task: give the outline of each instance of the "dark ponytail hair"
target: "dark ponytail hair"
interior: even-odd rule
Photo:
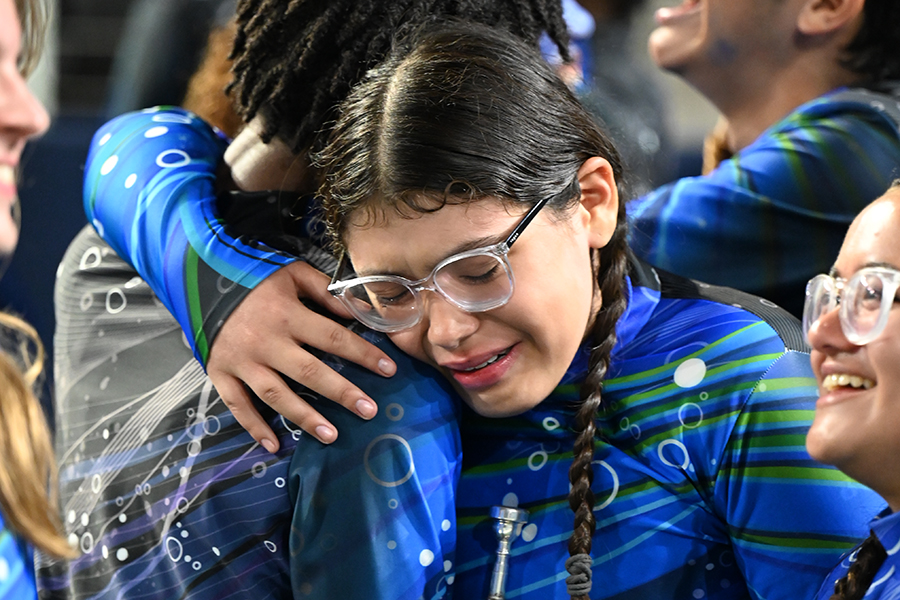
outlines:
[[[589,574],[591,542],[594,528],[591,464],[596,433],[595,418],[601,404],[601,390],[615,340],[615,325],[625,309],[624,281],[627,261],[625,198],[621,161],[611,142],[537,52],[513,36],[477,25],[457,23],[421,33],[369,75],[342,106],[328,145],[316,158],[326,175],[321,194],[333,242],[340,247],[349,214],[366,210],[370,221],[385,211],[411,212],[436,210],[448,203],[462,203],[489,197],[515,204],[534,205],[540,198],[552,198],[549,207],[560,213],[576,205],[581,195],[576,173],[586,160],[597,155],[609,161],[620,192],[618,224],[609,244],[593,256],[603,306],[589,332],[593,353],[576,420],[575,456],[570,472],[570,505],[575,513],[575,529],[568,546],[571,556],[580,555],[581,565]]]

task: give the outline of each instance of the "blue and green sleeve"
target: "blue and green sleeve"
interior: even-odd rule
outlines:
[[[197,359],[205,366],[213,338],[224,321],[251,289],[278,269],[297,259],[232,233],[219,215],[216,203],[216,172],[229,141],[223,134],[186,110],[167,107],[126,114],[102,126],[94,136],[85,167],[84,200],[87,217],[103,239],[141,275],[182,327]]]

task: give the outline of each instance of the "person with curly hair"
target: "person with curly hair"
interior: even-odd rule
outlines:
[[[240,2],[236,19],[233,97],[248,124],[232,141],[188,111],[167,107],[126,115],[103,126],[96,135],[85,168],[85,205],[93,225],[72,242],[60,268],[56,289],[57,429],[64,525],[84,555],[68,563],[47,561],[40,565],[41,594],[56,598],[288,598],[420,598],[447,592],[455,559],[455,491],[460,465],[457,400],[450,386],[428,367],[402,354],[386,337],[349,322],[350,314],[325,291],[327,271],[336,265],[317,229],[315,174],[307,170],[307,151],[332,117],[331,106],[391,49],[392,35],[435,17],[466,17],[515,34],[533,46],[546,30],[565,48],[565,27],[557,0],[410,0],[399,2]],[[241,378],[216,367],[235,347],[260,349],[277,359],[280,370],[309,387],[282,380],[277,369],[255,368]],[[246,327],[241,319],[263,317],[276,324],[282,339]],[[337,385],[347,410],[318,396]],[[322,315],[317,303],[345,318],[342,324]],[[251,395],[255,392],[285,415],[281,417]],[[325,352],[299,347],[307,339]],[[354,433],[337,439],[337,425]],[[311,304],[296,306],[301,295]]]

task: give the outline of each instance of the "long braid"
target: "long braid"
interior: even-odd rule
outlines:
[[[594,445],[596,432],[596,417],[602,408],[602,386],[610,365],[612,350],[616,342],[616,324],[626,310],[625,278],[627,273],[628,255],[626,236],[627,227],[623,201],[620,205],[618,225],[609,243],[599,254],[598,284],[602,305],[591,328],[588,338],[593,346],[590,358],[588,375],[581,389],[581,404],[575,418],[577,436],[574,446],[574,459],[569,471],[571,487],[568,498],[570,507],[575,514],[574,529],[568,544],[570,558],[567,567],[571,574],[567,581],[573,600],[587,600],[591,585],[590,570],[590,556],[596,523],[593,513],[594,497],[592,490]]]
[[[861,545],[855,561],[849,570],[846,576],[835,582],[834,593],[829,600],[861,600],[865,595],[875,576],[887,557],[887,553],[877,537],[873,532]]]
[[[543,30],[548,32],[563,56],[567,56],[568,37],[559,0],[393,0],[389,3],[370,0],[240,0],[236,14],[237,32],[231,57],[234,61],[232,83],[227,87],[243,120],[249,121],[262,111],[267,118],[262,137],[266,141],[277,135],[296,152],[320,145],[312,143],[327,136],[333,109],[361,79],[367,70],[379,63],[390,50],[395,33],[430,21],[458,17],[510,31],[535,47]]]

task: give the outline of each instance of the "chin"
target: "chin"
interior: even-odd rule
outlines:
[[[475,395],[458,386],[455,386],[463,399],[468,406],[479,415],[489,418],[504,418],[519,415],[530,410],[539,404],[540,400],[532,402],[509,401],[484,398],[479,395]]]

